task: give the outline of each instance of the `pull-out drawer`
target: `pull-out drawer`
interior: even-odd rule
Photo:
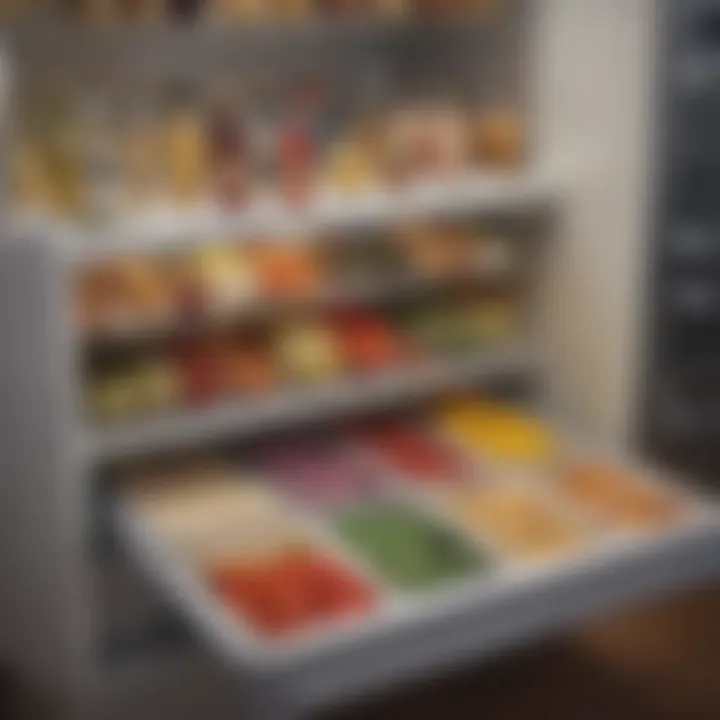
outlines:
[[[259,715],[278,718],[297,709],[334,703],[353,694],[413,678],[454,663],[487,656],[506,647],[550,633],[627,603],[691,584],[720,573],[720,524],[715,505],[673,485],[671,489],[688,502],[684,519],[665,528],[636,534],[610,533],[578,553],[539,563],[489,562],[483,572],[426,592],[401,593],[389,590],[378,577],[378,606],[358,619],[326,623],[308,631],[269,640],[257,634],[214,593],[197,570],[166,542],[127,499],[119,498],[114,513],[115,527],[126,549],[208,647],[225,661],[231,672],[237,672],[239,685],[265,695]],[[357,561],[357,573],[369,577],[367,564]],[[354,562],[341,542],[337,550],[350,563]]]

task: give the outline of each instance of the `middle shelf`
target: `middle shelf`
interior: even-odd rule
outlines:
[[[103,461],[189,443],[197,445],[238,433],[256,433],[304,420],[321,420],[487,382],[535,379],[533,278],[538,274],[539,228],[528,218],[472,218],[437,221],[364,232],[285,238],[252,237],[243,242],[228,240],[181,252],[123,256],[97,263],[77,276],[75,303],[85,381],[86,451]]]
[[[362,378],[350,378],[255,399],[250,398],[215,406],[137,420],[129,426],[98,428],[85,431],[84,450],[94,462],[110,461],[144,453],[194,445],[201,446],[209,441],[249,434],[300,421],[320,420],[413,399],[483,381],[490,381],[519,375],[526,376],[534,372],[537,361],[529,343],[517,342],[504,347],[481,351],[462,358],[438,360]]]

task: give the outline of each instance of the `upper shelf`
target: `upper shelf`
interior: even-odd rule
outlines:
[[[414,184],[401,189],[386,189],[350,196],[325,193],[302,207],[292,207],[273,198],[259,199],[240,212],[223,212],[209,204],[191,210],[159,209],[101,227],[26,218],[17,221],[17,230],[57,244],[79,264],[94,262],[126,252],[159,252],[180,250],[213,240],[228,240],[264,236],[299,235],[331,229],[352,230],[447,214],[482,212],[532,211],[551,206],[559,197],[558,176],[547,168],[534,167],[521,174],[502,174],[474,173],[457,180]]]

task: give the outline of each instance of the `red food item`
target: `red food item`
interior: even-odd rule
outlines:
[[[229,391],[250,394],[267,392],[275,388],[278,383],[278,375],[270,345],[267,338],[256,336],[242,336],[229,339],[222,355],[224,381]]]
[[[261,633],[271,635],[282,634],[312,622],[350,614],[359,614],[371,609],[375,595],[367,585],[340,564],[309,549],[299,549],[273,558],[252,562],[229,562],[211,570],[209,574],[210,585],[228,607],[243,617]]]
[[[366,371],[378,370],[398,362],[406,356],[396,331],[379,315],[369,312],[340,313],[334,320],[333,326],[343,352],[347,366],[355,370]]]
[[[391,464],[401,473],[411,479],[422,481],[429,481],[458,479],[466,473],[467,469],[461,457],[456,453],[420,430],[400,423],[387,423],[364,431],[364,439]]]
[[[291,203],[302,203],[308,200],[312,187],[312,176],[315,159],[315,143],[309,130],[302,122],[293,122],[280,134],[280,147],[281,181],[285,199]]]
[[[185,398],[191,404],[196,405],[212,402],[226,390],[223,368],[224,356],[222,348],[219,344],[209,340],[196,340],[185,343],[178,348],[175,358],[181,379]]]

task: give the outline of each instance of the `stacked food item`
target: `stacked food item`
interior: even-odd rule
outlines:
[[[499,346],[517,340],[524,330],[524,314],[515,281],[519,273],[512,239],[487,234],[469,224],[440,224],[422,229],[406,228],[359,237],[325,237],[314,241],[300,238],[265,238],[205,245],[187,252],[125,256],[88,266],[77,279],[75,297],[78,328],[87,340],[88,410],[95,419],[110,420],[258,395],[358,375],[379,373]],[[429,297],[450,285],[448,298],[431,303]]]
[[[429,100],[392,110],[377,99],[373,113],[364,107],[352,112],[352,104],[361,101],[324,77],[312,77],[274,88],[247,89],[248,80],[223,80],[206,90],[184,79],[162,87],[136,88],[138,95],[130,99],[109,91],[110,81],[96,89],[75,88],[54,75],[45,85],[38,80],[20,109],[22,120],[13,148],[14,201],[20,212],[110,223],[170,210],[211,209],[234,212],[267,207],[268,202],[295,208],[323,200],[368,194],[380,188],[390,192],[428,180],[445,181],[464,178],[475,169],[516,171],[525,158],[525,138],[519,113],[504,107],[477,108],[466,104]],[[265,107],[259,98],[282,96]]]
[[[437,327],[425,328],[398,322],[390,312],[367,309],[320,314],[274,323],[266,321],[259,327],[203,333],[196,337],[173,339],[161,343],[159,348],[143,346],[105,355],[101,352],[90,361],[87,389],[87,408],[93,418],[106,421],[123,419],[131,416],[196,407],[234,399],[255,398],[261,395],[329,383],[333,381],[405,369],[465,353],[491,348],[516,337],[516,325],[509,325],[499,334],[496,327],[488,327],[484,316],[496,311],[494,304],[483,310],[483,297],[471,297],[431,310]],[[452,328],[451,334],[445,330],[443,322]]]
[[[692,519],[697,504],[661,482],[582,451],[539,419],[504,404],[464,397],[403,415],[362,420],[339,429],[279,435],[262,446],[238,450],[231,460],[205,459],[133,471],[123,489],[134,513],[180,560],[190,566],[205,589],[253,631],[265,637],[282,636],[331,621],[355,621],[381,611],[395,598],[478,582],[506,567],[562,566],[563,559],[601,550],[616,539],[665,530]]]
[[[500,0],[375,0],[371,3],[364,0],[230,0],[136,0],[80,0],[48,4],[41,0],[5,0],[0,11],[0,18],[22,17],[40,10],[54,9],[62,18],[93,27],[132,26],[144,26],[162,23],[190,23],[205,22],[210,24],[249,25],[267,22],[280,23],[295,23],[316,20],[342,21],[365,20],[392,21],[415,18],[440,19],[457,19],[484,18],[501,4]]]
[[[419,227],[401,228],[385,233],[367,233],[359,235],[324,235],[317,237],[263,237],[210,242],[188,252],[125,255],[92,265],[83,271],[76,284],[76,314],[81,331],[91,335],[124,334],[195,321],[232,319],[243,312],[266,309],[270,303],[282,305],[325,300],[348,303],[370,299],[382,300],[384,295],[433,287],[432,282],[485,281],[516,282],[520,270],[513,238],[489,232],[469,223],[429,223]]]
[[[210,242],[195,249],[177,253],[126,255],[90,266],[80,276],[76,285],[76,316],[81,330],[90,335],[123,334],[196,321],[232,319],[241,314],[275,305],[325,300],[348,303],[368,299],[382,300],[384,295],[433,287],[433,282],[499,281],[508,285],[516,282],[520,271],[514,238],[493,233],[469,223],[429,223],[420,227],[400,228],[390,232],[312,237],[266,237]]]

